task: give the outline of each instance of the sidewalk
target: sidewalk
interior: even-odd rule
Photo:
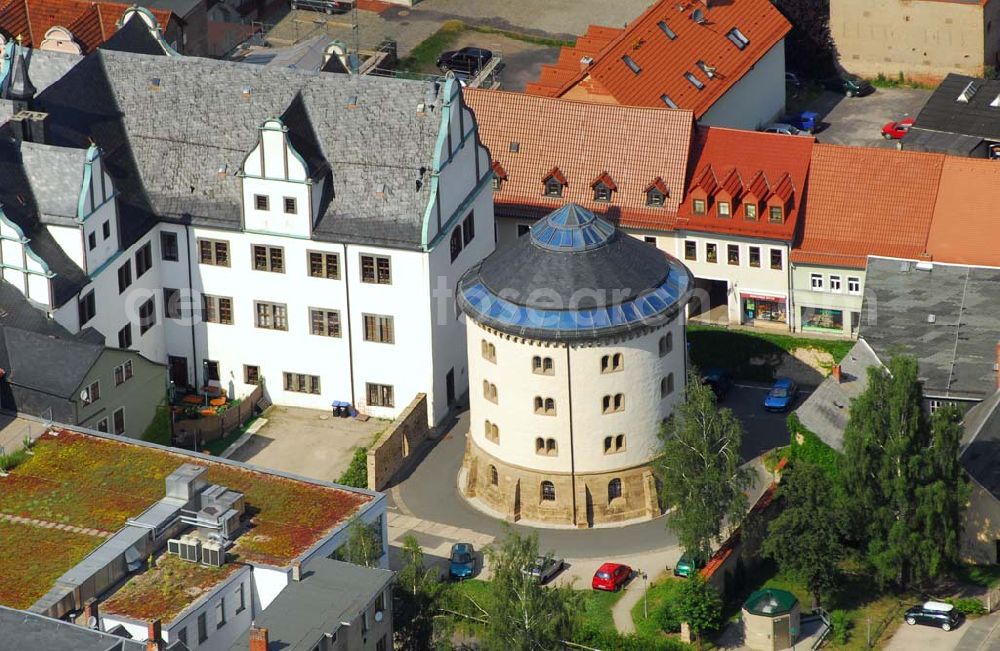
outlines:
[[[1000,649],[1000,613],[995,612],[970,623],[955,647],[955,651],[984,651],[996,649]]]

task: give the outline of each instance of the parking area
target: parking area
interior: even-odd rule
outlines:
[[[273,407],[264,415],[269,421],[241,447],[231,455],[232,459],[320,480],[336,481],[348,466],[356,447],[370,445],[377,434],[390,425],[388,421],[373,419],[364,422],[351,418],[335,418],[326,411],[285,407]]]
[[[803,109],[819,112],[822,128],[815,134],[818,141],[823,143],[856,146],[885,147],[895,147],[897,142],[884,139],[881,135],[881,129],[888,122],[916,116],[924,106],[933,91],[925,89],[901,88],[880,88],[866,97],[849,98],[827,91],[805,103]]]
[[[744,434],[741,455],[744,460],[748,461],[773,448],[788,445],[789,439],[786,422],[787,413],[776,413],[765,411],[762,405],[764,399],[770,387],[766,384],[737,382],[730,390],[724,400],[720,402],[720,407],[730,408],[743,424]],[[808,390],[800,390],[798,397],[792,406],[794,410],[808,395]]]

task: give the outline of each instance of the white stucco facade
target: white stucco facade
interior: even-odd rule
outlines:
[[[699,120],[699,124],[754,130],[776,119],[785,109],[786,92],[785,83],[785,43],[783,38],[776,44],[735,84],[705,112]]]

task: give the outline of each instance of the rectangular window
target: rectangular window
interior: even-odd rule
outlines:
[[[376,643],[376,651],[387,651],[387,635],[383,635]]]
[[[285,214],[297,214],[297,203],[296,198],[292,197],[284,197],[283,201]]]
[[[206,384],[209,381],[220,381],[220,366],[218,360],[207,360],[203,360],[203,366]]]
[[[687,240],[685,243],[685,260],[697,261],[697,244],[695,241]]]
[[[203,612],[198,615],[197,621],[198,637],[198,644],[204,643],[207,638],[207,620],[206,613]]]
[[[94,292],[90,291],[79,299],[78,309],[79,313],[79,323],[81,328],[96,315],[96,306]]]
[[[102,235],[104,240],[107,240],[110,236],[111,232],[109,220],[102,223]]]
[[[118,342],[119,348],[126,349],[132,347],[132,332],[131,323],[127,323],[118,333]]]
[[[841,277],[838,275],[831,275],[829,279],[829,283],[830,291],[833,292],[840,293],[842,289],[841,281]]]
[[[118,408],[113,413],[113,433],[117,435],[125,435],[125,419],[124,408]]]
[[[666,22],[662,20],[658,22],[658,26],[660,29],[668,39],[673,40],[676,38],[676,33],[668,26]]]
[[[260,245],[253,245],[252,249],[253,257],[253,266],[254,270],[279,273],[283,273],[283,248]]]
[[[116,387],[122,384],[133,377],[133,365],[132,360],[128,360],[122,364],[114,367],[114,376]]]
[[[167,261],[179,261],[178,241],[176,233],[164,231],[160,233],[161,259]]]
[[[184,626],[177,630],[176,629],[177,640],[186,646],[188,642],[187,637],[187,630],[186,626]]]
[[[629,69],[635,74],[640,74],[641,70],[640,66],[627,54],[622,56],[622,60]]]
[[[748,254],[749,266],[752,267],[759,268],[761,265],[761,254],[760,247],[754,246],[750,246],[748,250]]]
[[[693,199],[693,210],[694,214],[699,215],[704,215],[706,212],[706,204],[705,200],[701,199]]]
[[[244,365],[244,383],[247,384],[256,385],[260,384],[260,370],[259,366],[253,365]],[[240,592],[242,597],[242,585],[241,583]],[[236,611],[239,612],[242,608],[242,607]],[[242,598],[240,603],[242,604]]]
[[[717,213],[720,218],[728,218],[731,216],[730,209],[730,202],[719,201],[717,205]]]
[[[368,406],[390,407],[394,407],[393,386],[373,383],[366,383],[366,393]]]
[[[341,330],[340,315],[338,310],[333,310],[310,308],[310,320],[311,334],[320,336],[337,337],[341,337]]]
[[[225,610],[225,602],[223,597],[216,606],[216,613],[217,629],[221,628],[225,625],[226,621]]]
[[[331,279],[339,279],[339,256],[335,253],[326,253],[310,251],[308,254],[309,258],[309,274],[311,277]]]
[[[287,308],[285,304],[255,302],[256,322],[256,327],[266,329],[288,331],[287,318]]]
[[[475,237],[475,217],[474,212],[470,212],[470,214],[464,219],[462,223],[463,241],[464,245],[468,245]]]
[[[101,396],[100,385],[100,381],[95,381],[85,388],[82,394],[82,403],[85,405],[89,405],[99,400]]]
[[[164,288],[164,312],[166,318],[175,319],[181,318],[180,302],[180,290],[175,288]]]
[[[811,289],[814,291],[822,291],[824,286],[822,274],[814,273],[810,276],[811,280]]]
[[[783,269],[783,255],[781,249],[770,249],[770,268],[773,270],[779,270]]]
[[[301,393],[320,394],[320,376],[295,373],[283,372],[284,387],[286,391]]]
[[[269,200],[268,196],[264,195],[260,195],[254,194],[254,204],[256,210],[267,211],[269,208]]]
[[[740,265],[740,253],[739,246],[731,244],[727,246],[727,260],[729,265]]]
[[[364,330],[364,337],[365,341],[384,343],[394,343],[394,325],[392,316],[363,314]]]
[[[132,284],[131,261],[127,260],[117,271],[119,292],[120,294]]]
[[[88,249],[93,251],[96,247],[97,241],[96,236],[96,232],[91,232],[88,236]]]
[[[860,294],[860,279],[857,277],[848,277],[848,292],[852,294]]]
[[[109,422],[108,418],[103,418],[97,422],[96,429],[101,432],[108,433],[109,431]]]
[[[241,613],[245,608],[245,597],[244,584],[241,582],[236,591],[236,600],[237,606],[235,612],[237,614]]]
[[[717,263],[717,245],[714,243],[706,243],[706,261],[710,263]]]
[[[155,301],[155,297],[152,296],[139,306],[139,325],[140,335],[144,334],[156,324]]]
[[[391,284],[391,279],[390,258],[383,256],[361,255],[361,277],[363,283],[382,284]]]
[[[213,240],[207,239],[198,239],[200,259],[200,263],[208,265],[230,267],[229,249],[229,245],[228,241]]]
[[[745,203],[744,205],[745,219],[748,221],[757,221],[757,205],[753,203]]]
[[[232,298],[228,297],[221,297],[203,294],[202,297],[202,318],[204,322],[229,325],[233,324],[233,317]]]
[[[779,206],[773,206],[769,208],[769,221],[772,223],[783,223],[783,209]]]
[[[135,253],[135,277],[137,279],[144,275],[152,266],[152,259],[151,242],[147,242]]]

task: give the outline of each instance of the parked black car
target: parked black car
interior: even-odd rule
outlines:
[[[732,385],[732,378],[727,370],[720,368],[711,368],[702,373],[702,382],[710,387],[715,394],[718,401],[724,400]]]
[[[490,50],[476,47],[467,47],[454,51],[447,51],[441,54],[437,62],[438,68],[444,72],[448,71],[473,76],[483,69],[489,61],[493,58],[493,54]]]
[[[961,620],[961,616],[952,605],[940,602],[928,601],[923,604],[912,607],[905,612],[904,619],[908,625],[919,624],[938,627],[945,631],[949,631],[957,627]]]
[[[840,93],[848,97],[861,97],[873,93],[875,89],[870,82],[859,77],[852,75],[845,74],[828,78],[823,80],[822,84],[826,89],[836,93]]]

